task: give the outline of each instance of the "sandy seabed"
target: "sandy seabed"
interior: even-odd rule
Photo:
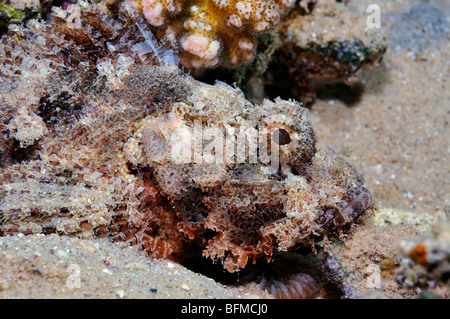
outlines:
[[[448,89],[450,44],[448,32],[436,37],[401,25],[406,22],[401,15],[421,1],[380,1],[382,26],[392,31],[391,42],[381,64],[362,73],[359,82],[363,90],[351,106],[333,97],[318,99],[311,108],[310,117],[317,134],[319,148],[329,146],[337,151],[352,148],[348,161],[364,174],[367,187],[373,194],[380,208],[370,223],[359,227],[348,242],[333,250],[336,258],[357,258],[351,269],[355,275],[346,278],[346,284],[354,286],[346,297],[358,298],[372,291],[358,287],[364,277],[359,267],[365,267],[371,251],[376,251],[372,256],[389,256],[399,258],[395,240],[417,238],[439,220],[448,220],[450,212],[450,143],[450,98]],[[56,236],[31,235],[0,238],[0,298],[224,298],[269,297],[265,292],[227,287],[211,279],[166,260],[151,260],[132,247],[110,243],[105,240],[85,240]],[[402,288],[387,276],[381,292],[392,298],[413,298],[415,294]],[[441,10],[448,24],[449,8],[444,1],[429,1],[428,4]],[[350,1],[353,6],[365,8],[367,1]],[[448,297],[448,290],[443,289],[442,295]]]

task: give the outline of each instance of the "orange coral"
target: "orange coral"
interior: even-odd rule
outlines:
[[[158,34],[171,37],[176,37],[181,49],[180,59],[183,65],[192,68],[204,68],[218,65],[231,66],[247,63],[253,59],[256,51],[256,35],[274,29],[282,16],[286,14],[295,4],[295,0],[199,0],[195,1],[177,0],[130,0],[133,7],[141,12],[152,26],[158,28]]]

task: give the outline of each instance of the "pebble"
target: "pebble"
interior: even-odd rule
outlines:
[[[185,290],[190,290],[189,286],[188,286],[185,284],[184,283],[181,287]]]
[[[124,296],[124,291],[122,290],[118,290],[116,293],[118,297],[122,299]]]

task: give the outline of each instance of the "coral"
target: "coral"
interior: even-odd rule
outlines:
[[[410,288],[419,287],[426,288],[435,286],[437,282],[442,282],[450,286],[450,222],[439,223],[434,225],[431,236],[426,236],[417,240],[404,241],[400,243],[400,250],[406,258],[402,262],[401,266],[396,275],[396,280],[403,285]]]
[[[220,259],[227,270],[232,273],[245,266],[248,260],[290,250],[321,241],[327,248],[329,235],[344,235],[358,218],[373,207],[372,198],[360,174],[338,154],[329,149],[317,151],[315,143],[315,134],[306,110],[297,102],[278,99],[254,105],[247,101],[240,90],[219,82],[214,85],[201,84],[179,70],[172,46],[157,42],[144,22],[127,3],[120,4],[114,17],[108,16],[94,5],[81,2],[66,9],[54,8],[51,23],[30,22],[27,27],[14,26],[1,41],[0,52],[0,105],[0,154],[2,158],[0,173],[0,234],[26,233],[55,233],[83,237],[104,237],[137,245],[152,256],[169,258],[178,261],[202,254],[213,259]],[[231,144],[218,144],[222,136]]]
[[[226,66],[235,66],[249,62],[254,58],[256,49],[256,35],[266,32],[275,28],[280,20],[295,4],[295,0],[216,0],[212,1],[200,0],[195,1],[175,0],[130,0],[133,7],[141,12],[150,24],[158,30],[159,37],[170,37],[175,38],[181,50],[180,57],[182,64],[190,68],[203,68],[221,65]]]
[[[19,20],[23,17],[23,13],[14,9],[14,7],[8,5],[2,2],[1,4],[0,2],[0,9],[3,14],[8,18],[11,19],[15,19]]]
[[[298,98],[308,103],[314,99],[318,88],[325,83],[334,82],[343,82],[347,84],[352,84],[356,82],[362,69],[376,65],[386,50],[387,44],[384,28],[376,29],[354,27],[362,24],[360,12],[355,12],[343,2],[332,0],[321,0],[314,4],[309,5],[309,10],[299,6],[287,17],[281,21],[278,29],[281,46],[274,54],[273,62],[263,78],[267,94],[276,96],[280,95]]]
[[[40,15],[40,2],[37,0],[26,0],[22,1],[16,0],[9,0],[0,2],[0,36],[7,32],[9,24],[16,23],[22,23],[34,18],[38,18]]]
[[[345,241],[333,246],[325,257],[324,266],[325,277],[342,291],[343,297],[353,299],[364,298],[373,291],[377,291],[391,298],[410,298],[415,295],[406,289],[401,287],[395,281],[395,273],[399,266],[402,257],[397,248],[398,243],[405,238],[412,239],[417,238],[416,232],[412,226],[406,225],[387,226],[379,227],[364,223],[357,228]]]
[[[417,297],[417,290],[409,289],[410,286],[419,287],[428,286],[430,280],[424,267],[413,262],[405,260],[405,254],[399,250],[399,245],[404,241],[410,243],[416,243],[420,241],[421,236],[411,224],[378,226],[369,224],[370,220],[368,217],[344,242],[333,246],[325,257],[324,266],[324,276],[331,284],[335,284],[342,292],[344,298],[372,298],[374,292],[389,298],[400,299]],[[439,283],[430,288],[430,292],[439,295],[448,296],[450,289]]]

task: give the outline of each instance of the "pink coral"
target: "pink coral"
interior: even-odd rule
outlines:
[[[256,43],[256,35],[273,29],[278,25],[280,18],[288,12],[295,4],[295,0],[215,0],[211,1],[199,0],[194,1],[178,0],[131,0],[132,6],[143,14],[149,23],[154,27],[158,29],[160,37],[175,35],[181,50],[180,59],[183,65],[196,69],[220,65],[227,66],[235,66],[249,62],[255,57]]]

